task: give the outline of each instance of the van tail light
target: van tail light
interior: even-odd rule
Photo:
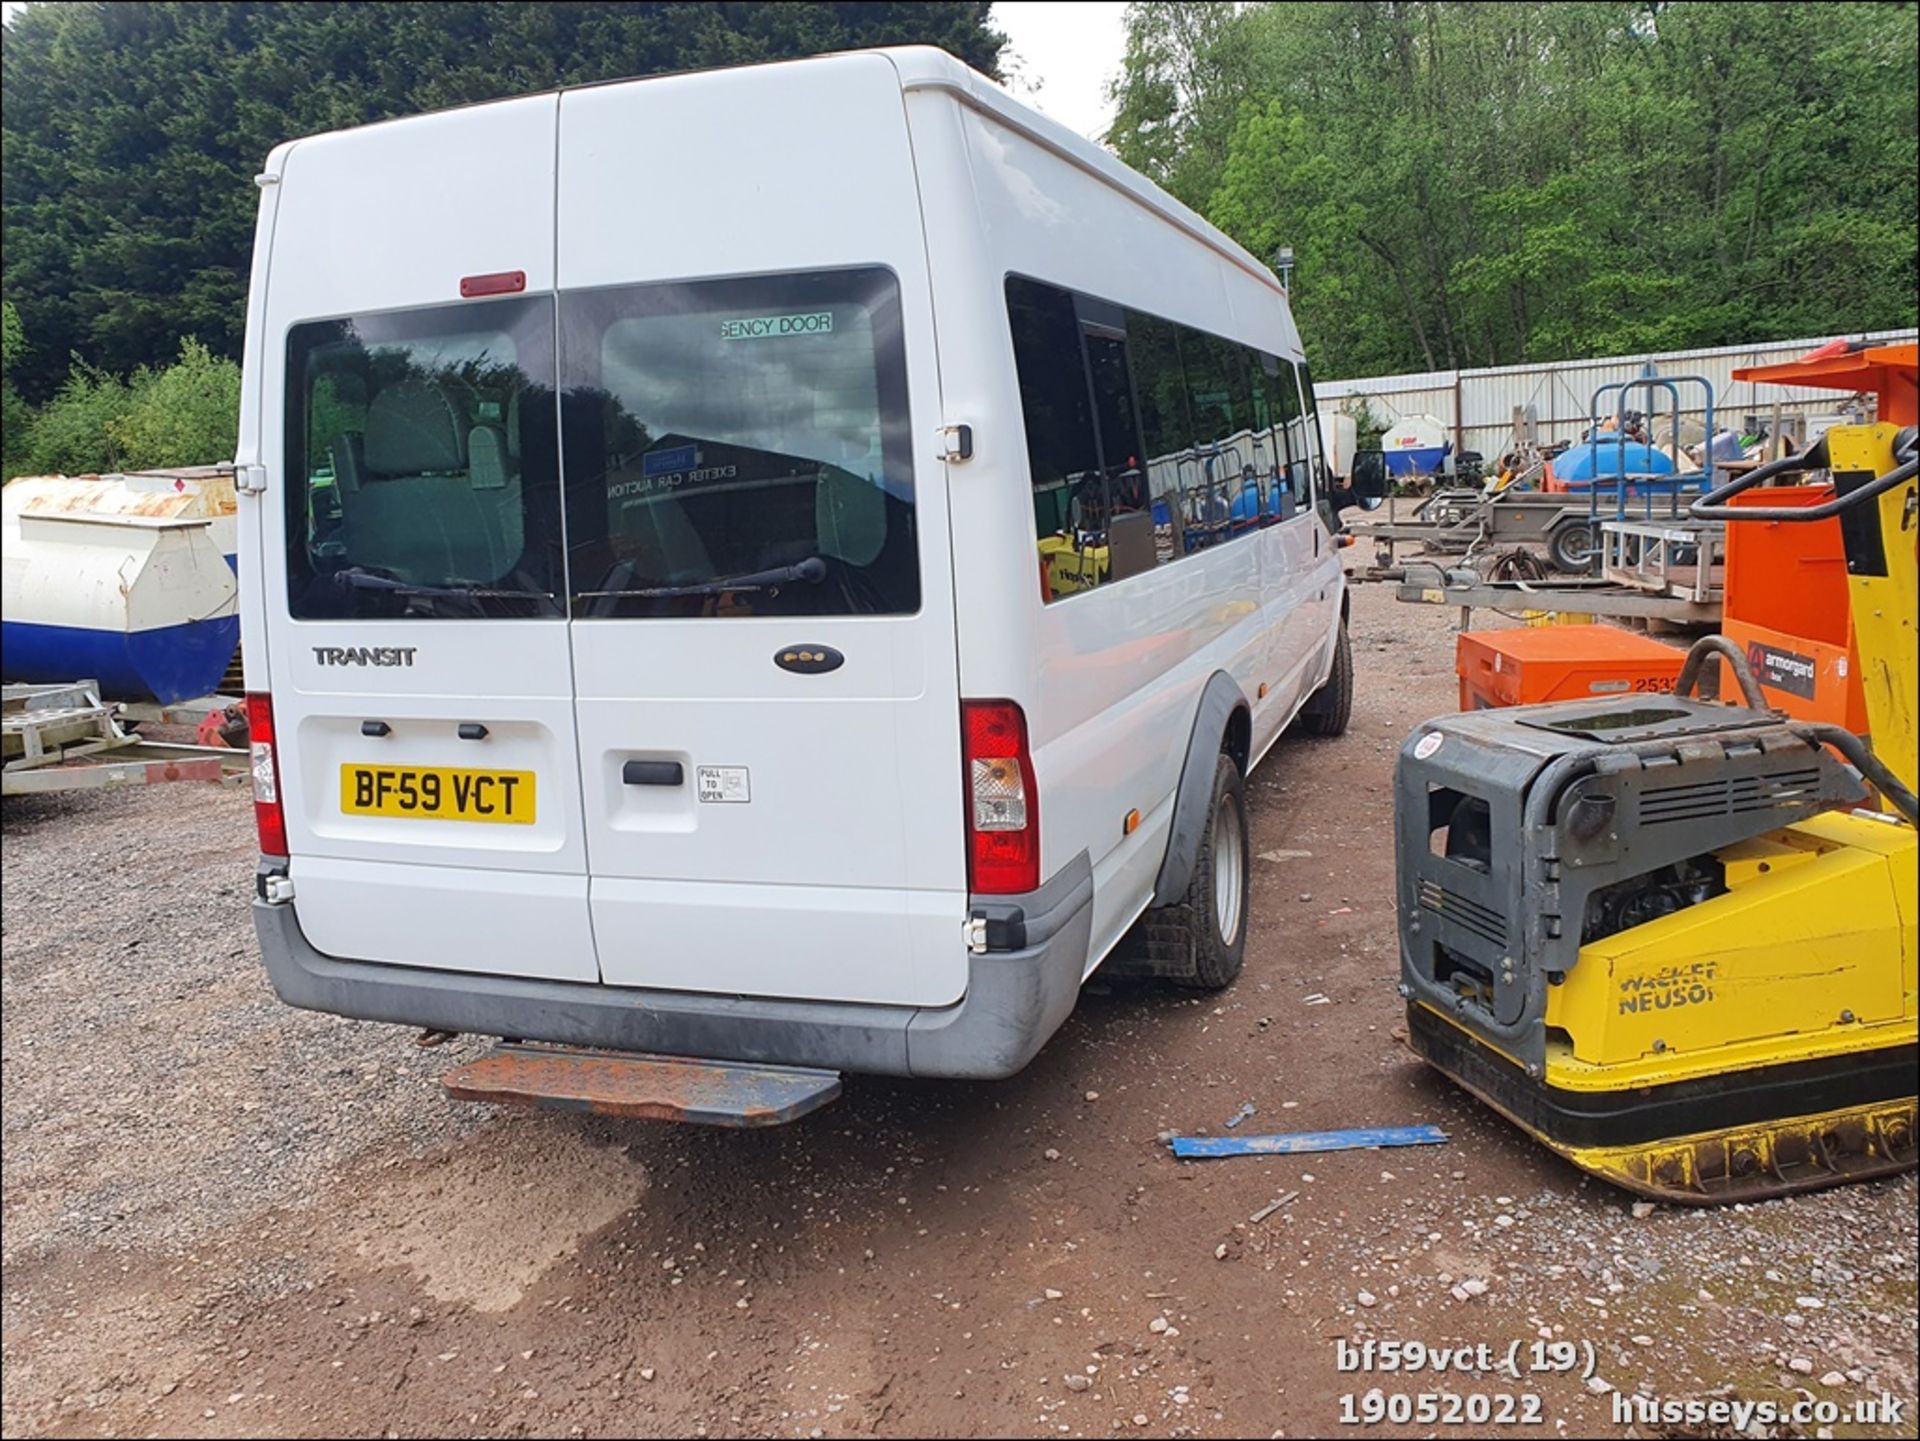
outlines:
[[[1038,799],[1024,717],[1018,705],[1008,701],[963,701],[962,706],[964,763],[966,769],[969,812],[969,885],[974,894],[1020,894],[1039,887],[1039,832]]]
[[[259,845],[262,855],[282,857],[289,855],[281,792],[270,694],[249,692],[246,697],[250,737],[251,771]]]

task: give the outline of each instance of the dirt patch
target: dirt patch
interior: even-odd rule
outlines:
[[[493,1155],[473,1149],[442,1152],[412,1166],[388,1165],[348,1224],[335,1227],[354,1256],[372,1264],[404,1266],[428,1296],[490,1313],[510,1309],[556,1262],[577,1253],[581,1241],[637,1206],[648,1186],[646,1170],[628,1158],[629,1148],[597,1146],[560,1131],[531,1154]]]
[[[1355,594],[1356,721],[1340,741],[1283,744],[1251,779],[1255,888],[1246,975],[1217,998],[1094,986],[1032,1067],[1009,1082],[966,1084],[850,1078],[841,1101],[785,1129],[745,1134],[456,1105],[434,1083],[475,1046],[417,1050],[403,1031],[289,1011],[266,992],[248,924],[252,839],[245,796],[177,787],[6,810],[4,1431],[9,1435],[869,1435],[1266,1436],[1331,1434],[1367,1393],[1510,1392],[1539,1401],[1538,1427],[1448,1426],[1447,1434],[1623,1434],[1610,1398],[1579,1375],[1396,1377],[1339,1371],[1336,1342],[1591,1343],[1596,1382],[1634,1396],[1839,1400],[1914,1395],[1916,1190],[1912,1177],[1738,1210],[1632,1215],[1629,1197],[1588,1181],[1410,1060],[1399,1042],[1390,783],[1397,747],[1416,723],[1455,705],[1449,610],[1405,605],[1375,586]],[[1450,1142],[1405,1151],[1176,1163],[1157,1134],[1220,1129],[1250,1102],[1242,1133],[1433,1122]]]

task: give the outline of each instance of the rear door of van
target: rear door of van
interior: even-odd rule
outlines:
[[[553,206],[558,98],[545,95],[297,142],[285,155],[270,253],[261,344],[261,443],[269,474],[260,535],[273,719],[297,913],[307,937],[326,954],[420,966],[583,981],[598,978],[590,927],[565,595],[557,433]]]
[[[886,57],[858,56],[567,92],[560,101],[558,260],[562,442],[573,613],[572,642],[594,929],[603,981],[623,986],[919,1006],[953,1003],[966,988],[966,884],[955,635],[932,311],[914,168],[899,82]]]

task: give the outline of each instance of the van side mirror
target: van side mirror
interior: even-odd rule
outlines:
[[[1383,452],[1376,450],[1356,451],[1348,484],[1333,491],[1330,498],[1335,511],[1356,507],[1369,511],[1380,507],[1388,492],[1388,476]]]
[[[1350,486],[1363,503],[1383,501],[1388,492],[1388,476],[1383,452],[1378,450],[1363,450],[1355,453]]]

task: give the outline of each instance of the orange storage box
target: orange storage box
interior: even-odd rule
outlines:
[[[1686,652],[1641,634],[1606,625],[1593,624],[1460,633],[1455,651],[1462,711],[1630,693],[1672,693]]]
[[[1768,703],[1796,719],[1835,723],[1859,735],[1869,730],[1860,663],[1853,634],[1847,565],[1839,518],[1810,523],[1737,521],[1727,527],[1725,582],[1722,633],[1745,652]],[[1731,500],[1731,505],[1810,506],[1834,495],[1827,485],[1759,488]]]

